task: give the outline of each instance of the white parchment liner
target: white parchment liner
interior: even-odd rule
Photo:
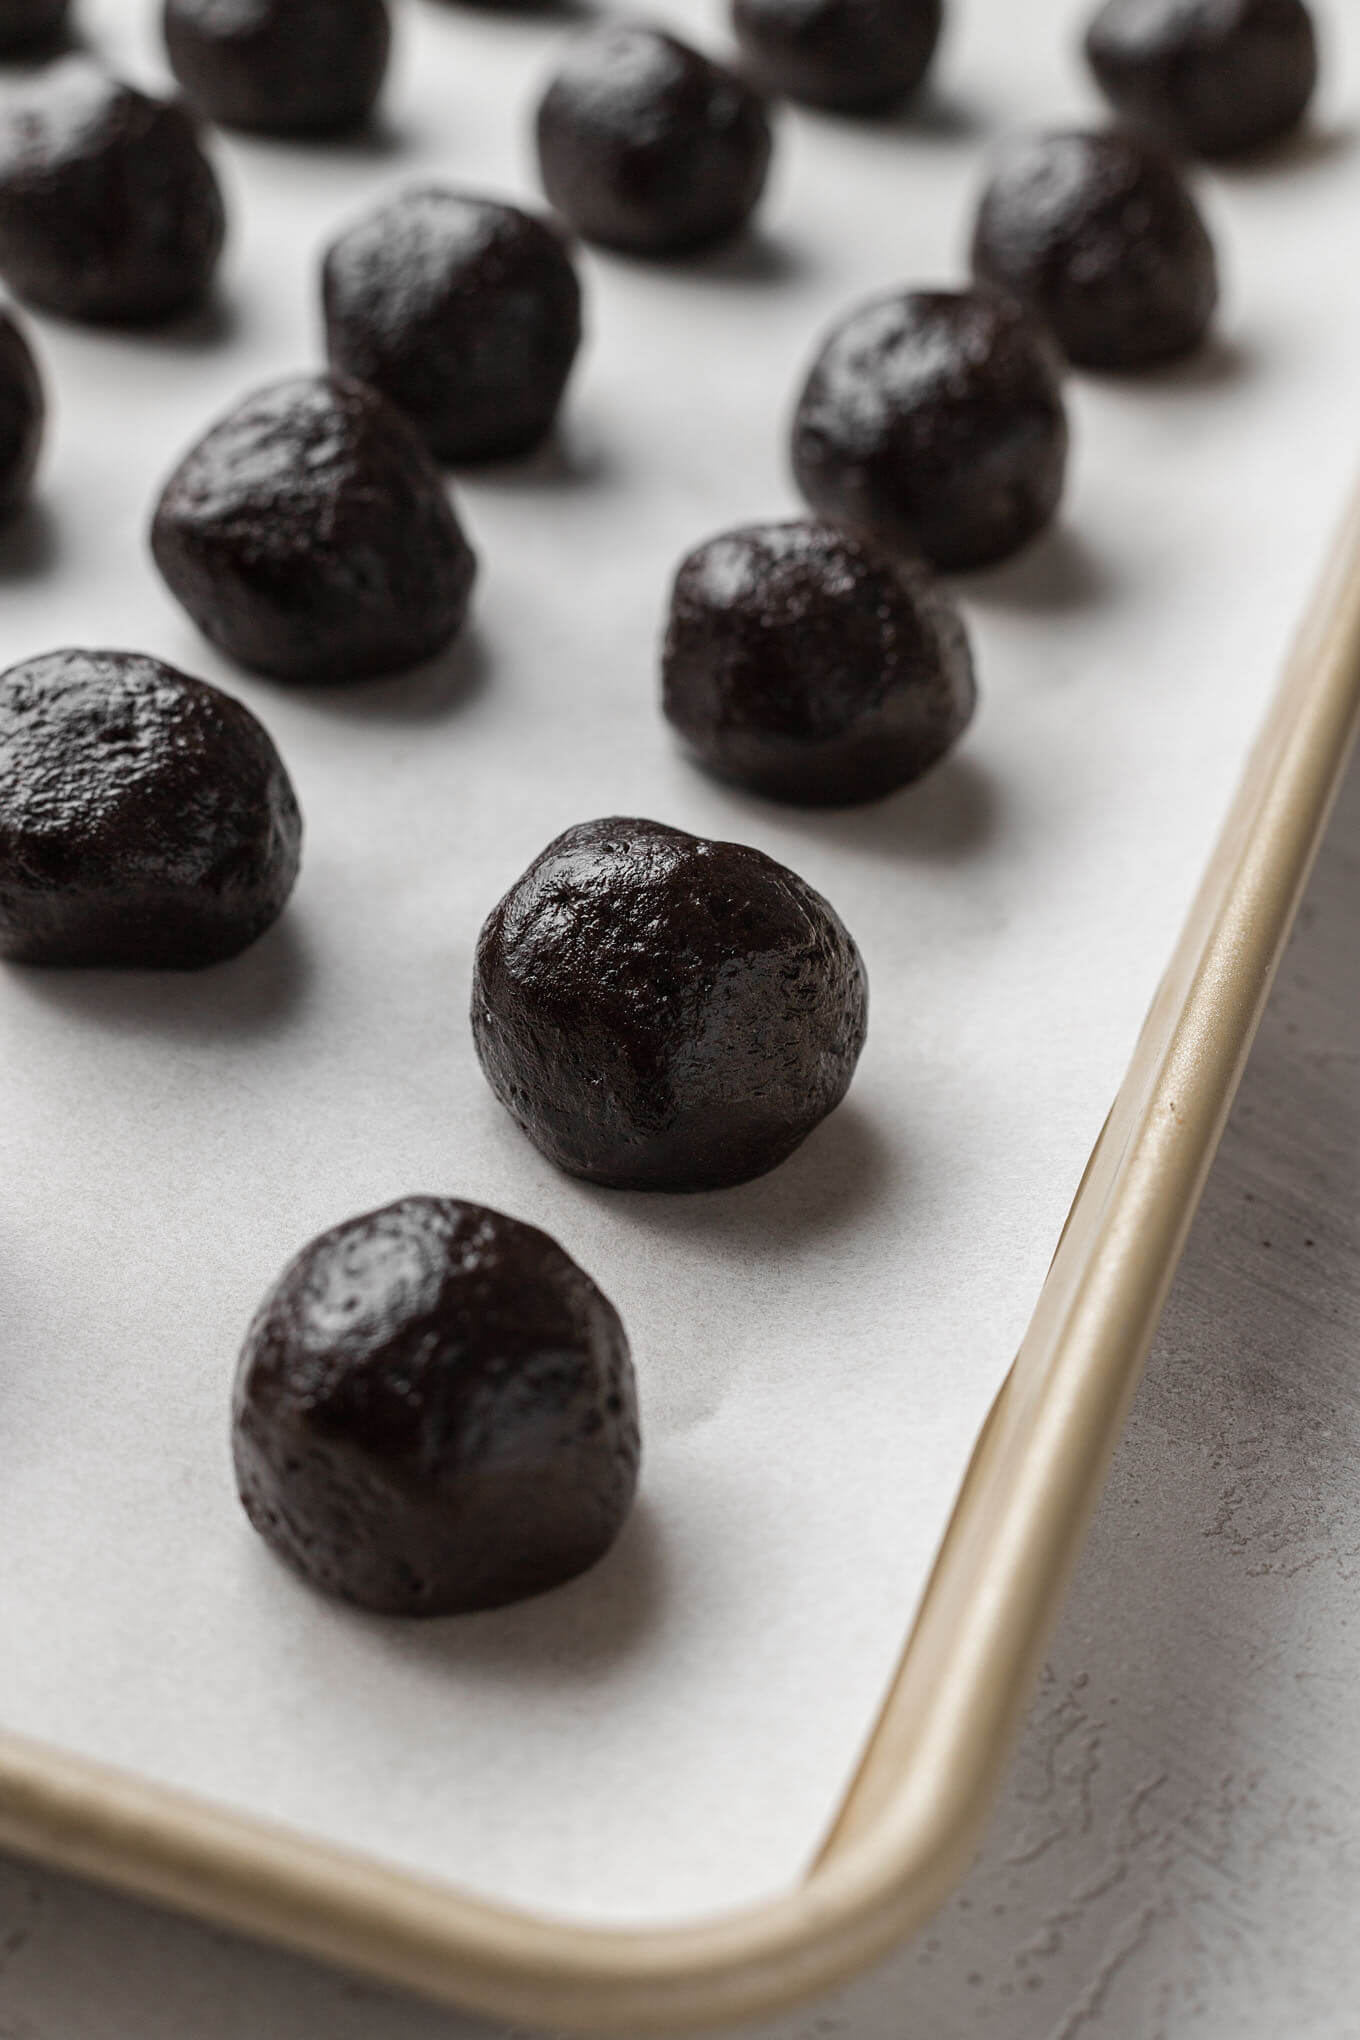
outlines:
[[[1356,105],[1360,24],[1335,7],[1316,137],[1275,165],[1206,181],[1226,278],[1221,337],[1195,364],[1155,379],[1073,383],[1073,475],[1061,527],[1018,564],[964,586],[984,699],[961,753],[918,790],[863,812],[801,816],[707,784],[674,754],[656,709],[656,638],[679,555],[723,524],[796,509],[784,459],[788,404],[820,331],[858,296],[896,283],[956,280],[988,134],[1097,112],[1075,57],[1071,0],[970,0],[917,118],[871,124],[786,114],[759,239],[679,270],[585,256],[590,338],[555,454],[456,488],[483,565],[471,638],[437,671],[344,694],[291,692],[237,674],[198,640],[149,567],[143,529],[161,478],[200,427],[252,384],[316,361],[315,257],[334,227],[418,177],[533,198],[526,114],[562,24],[426,2],[404,6],[388,124],[371,143],[317,149],[227,138],[216,144],[234,220],[220,313],[173,337],[118,336],[32,319],[55,410],[38,507],[0,539],[0,659],[70,643],[145,648],[236,689],[267,721],[293,769],[309,825],[304,875],[286,921],[241,962],[194,979],[4,971],[0,997],[0,1722],[502,1897],[582,1916],[634,1920],[710,1910],[762,1894],[797,1874],[834,1806],[905,1633],[973,1438],[1024,1327],[1071,1196],[1215,833],[1360,445],[1360,156],[1340,111]],[[401,1626],[323,1604],[273,1563],[236,1508],[227,1449],[228,1389],[240,1335],[263,1288],[308,1235],[352,1212],[417,1189],[477,1197],[550,1228],[603,1285],[628,1322],[642,1384],[646,1457],[642,1504],[614,1555],[589,1578],[539,1603],[472,1620]],[[776,1175],[724,1196],[670,1200],[597,1193],[558,1177],[498,1111],[478,1074],[465,1018],[471,949],[486,909],[557,829],[617,811],[750,841],[792,864],[834,901],[864,949],[872,987],[870,1042],[848,1104]],[[159,75],[150,0],[86,0],[90,38],[138,75]],[[713,38],[717,12],[670,11]]]

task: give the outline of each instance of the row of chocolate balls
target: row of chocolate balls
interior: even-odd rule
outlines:
[[[1184,152],[1220,156],[1260,146],[1293,129],[1309,102],[1317,72],[1316,38],[1305,0],[1103,0],[1087,31],[1083,49],[1097,81],[1122,116],[1153,126],[1167,142]],[[164,0],[163,25],[169,60],[183,91],[204,116],[225,124],[279,134],[331,133],[359,126],[370,116],[383,85],[392,40],[388,0],[257,0],[249,7],[223,7],[218,0]],[[899,101],[919,88],[935,54],[944,17],[943,0],[732,0],[731,21],[747,72],[764,90],[816,105],[870,112]],[[29,53],[54,41],[66,27],[70,0],[0,0],[0,55]]]
[[[860,955],[833,909],[793,873],[752,848],[706,841],[649,821],[619,819],[578,825],[549,847],[487,919],[478,944],[471,1022],[479,1056],[495,1094],[540,1149],[568,1172],[615,1188],[689,1190],[738,1184],[780,1163],[845,1094],[864,1039],[867,993]],[[0,676],[0,956],[29,965],[194,969],[229,960],[264,933],[285,909],[300,867],[303,823],[290,777],[267,731],[246,706],[222,690],[139,653],[62,650],[20,663]]]
[[[794,420],[793,467],[811,506],[861,535],[802,530],[730,536],[686,565],[677,587],[667,662],[666,712],[709,766],[775,794],[809,801],[872,798],[922,772],[959,733],[972,701],[965,645],[921,573],[879,556],[876,546],[956,570],[1003,558],[1038,532],[1057,509],[1066,467],[1067,428],[1053,333],[1075,360],[1136,367],[1182,352],[1202,338],[1216,299],[1215,255],[1192,200],[1169,161],[1130,135],[1052,135],[1017,144],[983,198],[974,239],[976,268],[1010,289],[894,294],[859,307],[828,338],[807,380]],[[331,359],[361,378],[297,378],[254,393],[206,435],[167,484],[153,524],[153,550],[168,583],[210,639],[247,667],[294,682],[331,682],[398,670],[443,650],[464,621],[475,564],[433,460],[521,452],[549,430],[580,338],[580,291],[568,254],[548,228],[508,205],[427,190],[382,207],[337,240],[323,266]],[[31,475],[41,423],[41,391],[23,340],[11,324],[0,348],[0,493],[12,506]],[[770,630],[790,603],[821,635]],[[393,397],[417,431],[376,393]]]
[[[18,295],[45,308],[88,320],[149,321],[171,317],[203,296],[225,239],[225,214],[217,182],[186,109],[123,86],[81,58],[69,58],[9,92],[0,120],[0,273]],[[538,108],[539,164],[548,198],[570,226],[591,240],[648,254],[673,253],[731,235],[746,221],[764,186],[772,141],[761,98],[733,72],[646,24],[621,22],[594,29],[571,43]],[[1300,119],[1317,73],[1312,27],[1299,0],[1108,0],[1089,40],[1097,70],[1123,112],[1155,135],[1221,152],[1230,142],[1225,123],[1237,120],[1236,146],[1278,135]],[[170,0],[171,55],[193,99],[226,118],[247,117],[233,96],[246,78],[246,100],[283,66],[290,94],[303,77],[324,93],[344,77],[346,38],[365,53],[365,73],[380,77],[386,53],[386,18],[380,6],[381,34],[333,0],[243,13]],[[908,6],[899,25],[929,57],[939,9]],[[316,60],[299,67],[308,36],[316,39]],[[893,74],[880,55],[874,67],[880,84]]]
[[[378,387],[414,420],[436,457],[453,462],[503,457],[530,450],[550,428],[580,342],[580,287],[568,252],[550,228],[515,208],[437,188],[407,193],[356,223],[327,251],[323,274],[328,349],[333,367]],[[982,199],[973,240],[974,271],[1029,303],[1077,364],[1134,369],[1188,352],[1204,334],[1217,295],[1215,256],[1191,195],[1170,160],[1133,136],[1110,133],[1041,135],[1019,139],[1005,153]],[[25,158],[32,187],[25,198],[15,171],[7,177],[0,121],[0,272],[30,301],[70,311],[127,302],[150,251],[121,249],[101,233],[88,244],[36,171],[47,150]],[[47,85],[44,105],[50,115],[54,96],[74,96],[102,129],[112,120],[160,126],[175,115],[80,64]],[[160,293],[171,287],[160,246],[153,264]],[[815,478],[819,459],[810,444],[799,457]],[[852,336],[840,353],[856,357],[861,341]],[[890,349],[881,345],[882,373],[891,376]],[[162,236],[166,210],[152,207]],[[213,239],[205,223],[200,250]]]

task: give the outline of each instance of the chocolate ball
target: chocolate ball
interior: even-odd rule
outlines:
[[[816,106],[857,112],[879,109],[903,100],[921,84],[936,48],[943,20],[943,0],[732,0],[732,25],[749,70],[765,90]]]
[[[332,368],[376,387],[406,414],[436,457],[450,463],[509,457],[533,450],[551,429],[581,338],[580,290],[575,270],[559,236],[543,223],[510,205],[439,189],[411,191],[365,216],[338,239],[324,257],[323,292],[328,352]]]
[[[65,27],[69,10],[69,0],[0,0],[0,56],[26,55],[56,43]]]
[[[9,313],[0,307],[0,520],[11,516],[27,498],[41,448],[46,412],[45,397],[32,352],[23,332]]]
[[[1314,91],[1319,66],[1312,18],[1302,0],[1106,0],[1091,22],[1084,42],[1088,63],[1106,97],[1123,119],[1146,129],[1178,152],[1213,158],[1228,157],[1273,143],[1299,126]]]
[[[367,119],[377,99],[387,68],[391,35],[386,0],[224,0],[165,0],[163,27],[172,70],[187,97],[205,117],[231,127],[281,135],[325,134],[356,128]]]
[[[292,1261],[258,1310],[241,1354],[233,1402],[234,1461],[241,1500],[253,1525],[277,1553],[320,1590],[379,1613],[431,1617],[499,1606],[553,1588],[592,1566],[613,1543],[632,1505],[640,1459],[636,1390],[627,1340],[616,1311],[592,1281],[546,1233],[494,1211],[451,1198],[409,1197],[323,1233]]]
[[[1072,363],[1097,369],[1134,370],[1173,360],[1194,350],[1204,338],[1219,296],[1214,248],[1194,201],[1172,159],[1132,133],[1068,133],[1037,134],[1014,141],[1002,154],[981,201],[973,240],[972,263],[977,278],[1013,292],[1042,317]]]
[[[476,564],[446,495],[441,475],[414,430],[377,392],[348,378],[302,376],[271,384],[244,399],[189,452],[165,486],[151,527],[152,552],[166,583],[205,635],[244,667],[286,681],[323,684],[351,681],[409,668],[445,649],[465,620]]]
[[[798,401],[793,430],[793,466],[807,503],[829,518],[865,528],[896,549],[919,553],[943,570],[978,567],[1007,558],[1037,534],[1052,519],[1062,493],[1068,442],[1059,359],[1044,329],[1021,304],[992,290],[908,291],[874,299],[853,310],[826,339]]]
[[[676,575],[663,656],[663,711],[701,765],[770,797],[811,806],[875,800],[919,777],[946,754],[971,719],[976,693],[968,640],[956,608],[926,568],[890,555],[865,534],[813,520],[742,527],[711,539],[688,556]]]
[[[780,1164],[844,1097],[866,1035],[867,983],[859,951],[831,906],[795,874],[753,848],[705,839],[646,820],[612,818],[577,825],[552,842],[487,918],[477,948],[471,1014],[476,1050],[493,1093],[539,1149],[566,1172],[617,1189],[692,1191],[739,1184]]]
[[[203,300],[214,274],[225,235],[225,214],[215,173],[199,145],[195,122],[181,105],[153,98],[109,76],[84,57],[72,56],[53,64],[9,92],[0,108],[0,275],[17,296],[42,309],[89,322],[140,324],[168,319]]]
[[[590,30],[572,42],[537,111],[537,144],[543,185],[553,206],[584,238],[643,256],[677,254],[730,237],[747,221],[764,188],[772,140],[762,100],[739,77],[668,34],[638,23],[618,22]]]
[[[249,710],[232,697],[153,658],[122,652],[62,650],[17,665],[0,677],[0,956],[27,964],[195,969],[236,955],[275,922],[289,897],[299,868],[302,824],[292,785],[270,737]]]

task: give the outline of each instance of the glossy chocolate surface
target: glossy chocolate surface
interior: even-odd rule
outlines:
[[[411,1197],[336,1227],[312,1242],[285,1270],[250,1327],[238,1369],[233,1406],[234,1456],[240,1497],[253,1525],[280,1556],[320,1589],[373,1611],[430,1617],[494,1607],[555,1587],[593,1565],[614,1541],[631,1507],[640,1459],[636,1391],[627,1341],[616,1311],[592,1281],[547,1234],[496,1212],[449,1198]]]
[[[1059,357],[1042,326],[1018,303],[988,289],[965,292],[907,291],[872,300],[853,310],[827,338],[799,399],[792,432],[795,477],[809,505],[827,517],[866,528],[892,547],[920,555],[944,570],[993,564],[1016,551],[1051,521],[1062,493],[1068,442]]]
[[[283,135],[337,132],[361,126],[373,109],[387,70],[391,33],[386,0],[165,0],[163,23],[169,60],[183,92],[204,116],[229,126]]]
[[[27,55],[55,44],[65,27],[69,11],[69,0],[0,0],[0,56]]]
[[[1132,133],[1065,132],[1021,137],[1004,150],[981,201],[971,251],[977,277],[1012,291],[1041,316],[1072,363],[1097,369],[1134,370],[1182,357],[1202,343],[1218,301],[1216,253],[1193,199],[1171,157]]]
[[[405,670],[447,647],[464,621],[476,564],[449,502],[440,472],[412,427],[377,392],[349,379],[308,375],[271,384],[247,397],[193,448],[167,482],[153,521],[151,546],[162,576],[205,635],[245,667],[282,680],[323,685]]]
[[[877,799],[920,776],[948,752],[972,716],[976,693],[968,640],[955,606],[924,566],[892,556],[864,534],[815,520],[749,526],[721,534],[690,553],[676,574],[663,657],[663,712],[707,769],[778,799],[809,805],[846,804]]]
[[[552,842],[490,915],[478,940],[471,1019],[477,1051],[492,1091],[537,1147],[567,1172],[610,1187],[677,1192],[743,1183],[781,1163],[846,1094],[866,1034],[867,982],[858,949],[831,906],[795,874],[753,848],[704,839],[647,820],[610,818],[575,826]]]
[[[771,135],[762,99],[734,74],[668,34],[641,24],[620,22],[586,31],[569,46],[538,110],[537,134],[540,169],[548,199],[569,224],[588,240],[648,256],[679,253],[730,237],[745,223],[762,193],[771,151]]]
[[[0,678],[0,955],[20,963],[193,969],[234,956],[274,923],[289,897],[299,867],[302,823],[289,777],[265,729],[241,702],[148,656],[64,649],[12,668]]]
[[[225,214],[215,173],[199,145],[196,123],[182,105],[153,98],[110,77],[87,58],[71,55],[10,89],[0,103],[0,275],[16,295],[43,309],[90,322],[149,324],[188,310],[204,298],[214,273],[225,235]]]
[[[7,311],[0,307],[0,520],[12,515],[27,498],[41,448],[46,412],[44,392],[30,346],[21,328]]]
[[[434,188],[410,191],[359,220],[331,246],[324,261],[323,290],[328,352],[333,369],[372,384],[404,412],[436,457],[449,463],[508,457],[531,451],[551,429],[581,338],[581,298],[576,272],[560,237],[544,223],[507,204]]]
[[[1275,142],[1299,126],[1313,94],[1319,68],[1312,16],[1302,0],[1106,0],[1092,21],[1084,43],[1088,62],[1107,99],[1126,121],[1144,127],[1179,152],[1213,158],[1239,154]]]
[[[921,84],[937,45],[943,18],[943,0],[732,0],[732,24],[749,70],[765,90],[810,104],[849,111],[882,109],[904,99]]]

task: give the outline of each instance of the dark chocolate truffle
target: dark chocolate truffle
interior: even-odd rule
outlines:
[[[0,0],[0,56],[26,55],[54,44],[65,28],[70,0]]]
[[[360,126],[369,116],[383,83],[390,49],[390,24],[386,0],[225,0],[164,0],[164,35],[173,72],[187,97],[206,118],[234,127],[282,135],[333,133]]]
[[[553,1588],[592,1566],[614,1542],[632,1503],[640,1458],[636,1395],[628,1344],[616,1311],[591,1280],[544,1232],[491,1210],[449,1198],[411,1197],[336,1227],[312,1242],[286,1269],[249,1328],[235,1383],[233,1452],[241,1499],[254,1527],[281,1556],[321,1590],[380,1613],[434,1616],[494,1607]]]
[[[43,389],[29,344],[10,314],[0,307],[0,520],[13,514],[28,496],[42,441],[46,409]]]
[[[348,378],[302,376],[269,385],[246,398],[190,451],[165,486],[152,526],[152,552],[169,587],[206,636],[244,666],[278,679],[319,684],[346,682],[409,668],[443,650],[463,625],[476,564],[447,497],[441,475],[412,427],[375,391]]]
[[[328,352],[333,369],[374,385],[406,414],[437,458],[451,463],[508,457],[531,451],[550,431],[581,337],[580,290],[574,267],[559,236],[547,225],[510,205],[439,189],[411,191],[366,216],[335,241],[324,259],[323,290]]]
[[[232,957],[261,935],[280,915],[298,874],[302,826],[292,784],[267,732],[239,701],[152,658],[130,653],[63,650],[17,665],[0,677],[0,956],[28,964],[194,969]]]
[[[943,0],[732,0],[732,25],[750,70],[764,89],[813,105],[856,112],[880,109],[902,100],[921,84],[936,47],[943,19]]]
[[[663,657],[663,710],[699,761],[714,773],[778,799],[809,805],[838,805],[878,799],[922,775],[946,754],[968,723],[976,700],[968,638],[953,603],[923,565],[892,557],[862,533],[815,521],[762,524],[724,533],[701,546],[682,563],[675,580]]]
[[[1216,257],[1207,230],[1172,158],[1132,133],[1067,133],[1040,134],[1016,140],[1004,151],[981,201],[971,252],[977,278],[1011,291],[1042,317],[1072,363],[1096,369],[1134,370],[1175,359],[1195,350],[1206,334],[1218,297]]]
[[[1316,84],[1318,64],[1313,22],[1303,0],[1106,0],[1089,27],[1084,45],[1089,64],[1108,101],[1126,121],[1145,128],[1178,152],[1218,158],[1253,150],[1286,136],[1300,124]]]
[[[875,299],[855,309],[828,337],[803,388],[793,424],[793,463],[798,484],[810,506],[831,518],[867,528],[896,548],[919,553],[943,570],[978,567],[1007,558],[1051,520],[1061,496],[1068,443],[1059,358],[1044,329],[1020,303],[988,289],[961,293],[910,291]]]
[[[567,1172],[612,1188],[689,1191],[739,1184],[781,1163],[845,1096],[866,1034],[867,984],[859,951],[831,906],[803,880],[754,848],[704,839],[646,820],[611,818],[574,826],[551,843],[489,916],[478,941],[471,1018],[477,1051],[492,1091],[537,1147]]]
[[[224,208],[214,171],[200,147],[194,120],[180,104],[158,100],[112,78],[82,56],[62,59],[8,92],[0,106],[0,275],[15,293],[33,305],[76,319],[109,323],[151,323],[190,309],[206,295],[225,235]]]
[[[570,46],[538,109],[537,136],[541,174],[549,200],[577,232],[604,245],[648,256],[681,253],[731,236],[745,223],[762,193],[772,148],[763,101],[740,78],[675,38],[643,24],[620,22],[587,31]]]

